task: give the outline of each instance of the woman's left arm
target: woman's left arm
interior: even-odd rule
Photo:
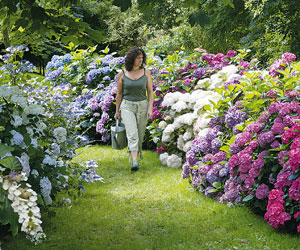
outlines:
[[[154,99],[153,96],[153,86],[151,74],[149,70],[147,69],[146,68],[147,84],[147,92],[149,105],[148,107],[147,118],[148,120],[152,118],[153,106]]]

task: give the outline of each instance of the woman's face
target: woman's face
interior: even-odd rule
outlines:
[[[138,67],[142,66],[143,60],[143,55],[141,52],[135,59],[134,64],[136,66],[140,66]]]

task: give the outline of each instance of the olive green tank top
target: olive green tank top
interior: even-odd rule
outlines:
[[[145,73],[145,68],[144,71],[144,75],[139,78],[135,80],[131,79],[125,75],[124,69],[123,72],[123,80],[122,78],[123,84],[123,97],[125,100],[132,101],[142,101],[147,99],[146,94],[147,77]]]

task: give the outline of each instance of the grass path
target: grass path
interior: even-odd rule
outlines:
[[[44,217],[44,229],[49,239],[38,246],[34,246],[21,234],[2,248],[18,250],[27,249],[87,250],[92,249],[131,249],[197,249],[201,250],[250,249],[270,249],[275,250],[300,249],[300,239],[295,235],[280,234],[275,231],[260,217],[253,214],[245,207],[230,208],[216,202],[190,190],[186,180],[180,179],[181,170],[161,166],[158,158],[153,152],[145,151],[141,170],[135,173],[130,172],[126,151],[114,151],[110,147],[96,146],[90,148],[78,157],[76,161],[85,161],[89,159],[98,160],[100,168],[96,171],[105,179],[105,184],[95,183],[86,185],[87,194],[73,202],[72,208],[61,208],[57,210],[57,216],[53,218]]]

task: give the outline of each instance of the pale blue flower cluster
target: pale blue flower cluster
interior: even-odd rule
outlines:
[[[20,146],[24,143],[24,139],[23,135],[18,132],[14,130],[10,131],[10,132],[13,136],[13,138],[11,140],[11,145],[15,145]]]
[[[57,163],[56,158],[52,157],[51,156],[46,154],[44,158],[42,163],[45,164],[52,166],[56,166]]]

